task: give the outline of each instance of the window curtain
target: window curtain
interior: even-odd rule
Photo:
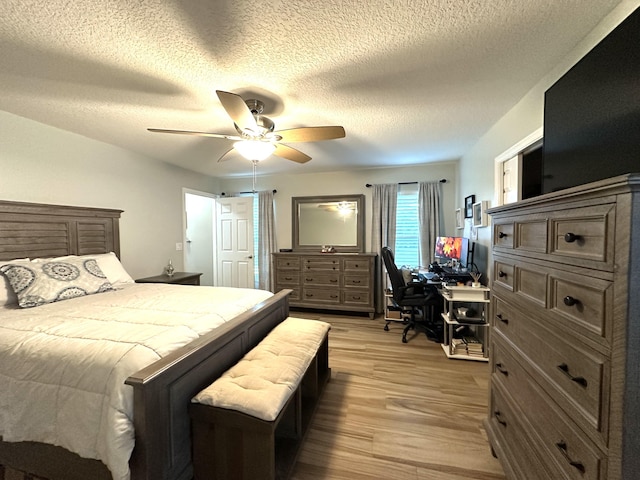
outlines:
[[[385,299],[382,293],[386,285],[386,274],[383,268],[383,263],[380,256],[382,247],[387,246],[394,250],[395,246],[396,232],[396,217],[398,184],[379,184],[377,185],[372,185],[373,190],[372,201],[372,229],[371,242],[372,252],[379,254],[376,264],[375,304],[377,313],[384,311],[384,303]]]
[[[441,197],[442,187],[440,182],[419,182],[419,196],[418,200],[420,235],[420,264],[425,267],[434,261],[434,247],[436,237],[440,235],[440,225]]]
[[[271,290],[272,286],[271,271],[271,254],[276,251],[275,217],[274,200],[274,194],[272,190],[258,192],[258,237],[259,239],[257,249],[258,273],[258,288],[266,290]]]

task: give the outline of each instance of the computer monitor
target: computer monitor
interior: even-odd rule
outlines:
[[[436,238],[435,251],[435,257],[439,263],[447,263],[454,260],[464,267],[468,267],[469,239],[462,237],[457,237],[441,236]]]

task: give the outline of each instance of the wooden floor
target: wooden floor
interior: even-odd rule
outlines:
[[[429,341],[423,333],[410,337],[407,345],[401,342],[402,324],[391,324],[389,332],[383,330],[384,322],[382,318],[372,320],[365,316],[344,316],[327,313],[292,311],[291,316],[323,320],[330,323],[330,365],[332,373],[291,478],[298,480],[324,479],[339,480],[397,479],[402,480],[492,480],[505,478],[499,463],[491,454],[481,422],[487,416],[488,363],[446,359],[439,344]]]

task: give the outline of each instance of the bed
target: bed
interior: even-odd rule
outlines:
[[[283,291],[264,299],[223,323],[217,328],[203,334],[129,375],[125,382],[133,391],[132,402],[135,443],[129,464],[131,480],[186,480],[192,477],[190,431],[187,407],[192,397],[237,361],[275,326],[288,316],[288,291]],[[48,258],[69,255],[89,256],[113,252],[119,257],[119,210],[34,204],[0,201],[0,260],[4,261],[19,258]],[[0,465],[52,480],[111,479],[112,474],[102,461],[82,457],[64,448],[45,443],[31,442],[12,442],[0,440]],[[156,296],[168,297],[176,289],[215,288],[136,284],[140,287],[162,289]],[[50,304],[57,305],[87,302],[87,296]],[[104,303],[112,292],[92,296]],[[5,319],[20,320],[14,315],[5,315]]]

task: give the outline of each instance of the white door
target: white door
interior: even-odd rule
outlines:
[[[253,210],[253,197],[232,197],[216,199],[217,211],[217,259],[216,263],[217,277],[216,285],[221,286],[249,288],[255,288],[254,274]]]
[[[502,163],[503,172],[502,193],[502,205],[517,202],[519,199],[519,167],[521,154],[519,154]]]

